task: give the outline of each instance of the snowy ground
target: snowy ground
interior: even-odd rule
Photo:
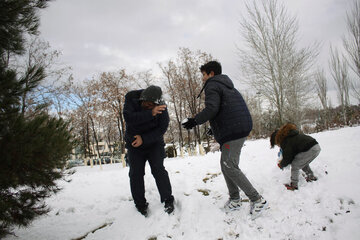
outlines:
[[[146,170],[146,196],[150,206],[150,216],[145,218],[137,212],[131,199],[128,176],[128,169],[119,164],[103,166],[103,171],[97,167],[77,167],[77,172],[72,176],[73,182],[61,184],[65,189],[46,202],[53,209],[49,214],[37,219],[27,228],[16,229],[15,233],[19,237],[9,236],[5,240],[56,240],[77,239],[86,235],[85,239],[108,240],[112,239],[121,240],[202,239],[206,240],[231,239],[346,239],[360,239],[360,143],[360,127],[354,127],[320,133],[311,135],[320,143],[322,151],[311,165],[315,173],[319,178],[318,182],[308,183],[300,176],[299,191],[292,192],[285,189],[283,183],[289,182],[290,172],[288,168],[282,171],[276,166],[276,157],[278,149],[269,149],[269,140],[247,141],[241,156],[240,167],[260,193],[268,200],[270,208],[261,217],[252,221],[249,216],[249,202],[244,202],[241,210],[226,214],[220,209],[228,197],[224,179],[220,173],[219,158],[221,153],[211,153],[201,157],[174,158],[164,160],[172,183],[173,193],[177,201],[175,213],[169,216],[163,210],[156,187],[148,166]],[[202,192],[209,192],[206,197]]]

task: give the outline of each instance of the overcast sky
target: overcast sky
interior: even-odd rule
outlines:
[[[193,51],[201,50],[211,54],[222,63],[224,72],[237,82],[239,70],[238,58],[236,54],[236,45],[241,46],[240,22],[241,15],[244,11],[244,0],[135,0],[58,0],[50,3],[48,8],[41,12],[41,37],[50,43],[53,48],[62,51],[62,62],[72,67],[74,76],[78,80],[89,78],[103,71],[113,71],[124,68],[130,72],[152,69],[155,75],[160,72],[157,63],[176,58],[179,47],[186,47]],[[330,43],[335,45],[341,43],[341,36],[346,33],[345,21],[346,11],[350,7],[351,0],[279,0],[284,2],[290,13],[297,16],[300,28],[299,35],[304,45],[318,40],[323,46],[319,60],[320,65],[327,65],[326,60]]]

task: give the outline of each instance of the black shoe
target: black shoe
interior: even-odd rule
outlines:
[[[166,200],[165,201],[164,209],[166,213],[171,214],[174,210],[174,199],[172,196],[170,199]]]
[[[137,210],[143,215],[146,217],[148,216],[148,204],[146,201],[145,205],[141,206],[136,205]]]

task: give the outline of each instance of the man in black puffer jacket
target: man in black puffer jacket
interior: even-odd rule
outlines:
[[[193,118],[189,118],[183,122],[183,126],[187,129],[191,129],[197,125],[202,124],[209,120],[213,134],[216,140],[221,146],[221,169],[225,179],[229,192],[230,197],[224,207],[227,210],[234,210],[239,208],[241,204],[239,188],[247,195],[251,202],[250,213],[255,219],[267,205],[266,200],[259,194],[239,168],[240,154],[243,145],[252,128],[252,119],[246,104],[238,90],[234,88],[234,84],[228,76],[221,74],[221,64],[215,61],[211,61],[200,67],[203,77],[204,86],[199,95],[204,89],[205,93],[205,108]]]
[[[126,94],[123,114],[125,119],[126,127],[125,139],[128,152],[128,156],[130,169],[129,173],[131,193],[136,207],[141,214],[147,216],[148,203],[146,202],[145,195],[144,179],[145,171],[145,164],[148,159],[151,169],[151,171],[155,179],[158,190],[160,194],[161,202],[165,202],[165,211],[170,214],[174,209],[174,199],[168,174],[164,167],[163,162],[165,157],[164,142],[163,136],[168,128],[169,120],[169,116],[166,107],[161,98],[162,94],[161,88],[157,86],[150,86],[144,90],[138,90],[132,91]]]

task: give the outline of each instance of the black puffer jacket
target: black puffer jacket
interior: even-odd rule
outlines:
[[[288,123],[280,128],[275,137],[275,143],[282,148],[282,152],[283,158],[280,164],[281,167],[285,167],[291,163],[296,155],[299,153],[308,151],[310,148],[319,143],[315,139],[310,136],[300,133],[299,132],[294,124]]]
[[[221,145],[226,142],[248,136],[252,128],[252,119],[246,104],[239,91],[235,89],[232,80],[226,75],[216,75],[207,80],[204,86],[205,94],[205,108],[199,113],[195,117],[197,124],[201,124],[209,120],[215,139]]]
[[[141,101],[139,101],[140,95],[143,90],[135,90],[127,93],[125,97],[125,101],[123,113],[126,125],[125,140],[127,149],[133,148],[131,144],[134,140],[134,135],[138,135],[142,136],[143,144],[136,149],[145,149],[151,147],[155,144],[160,144],[165,145],[163,137],[168,127],[169,121],[169,117],[167,109],[160,114],[159,114],[154,117],[151,110],[146,110],[141,107]]]

